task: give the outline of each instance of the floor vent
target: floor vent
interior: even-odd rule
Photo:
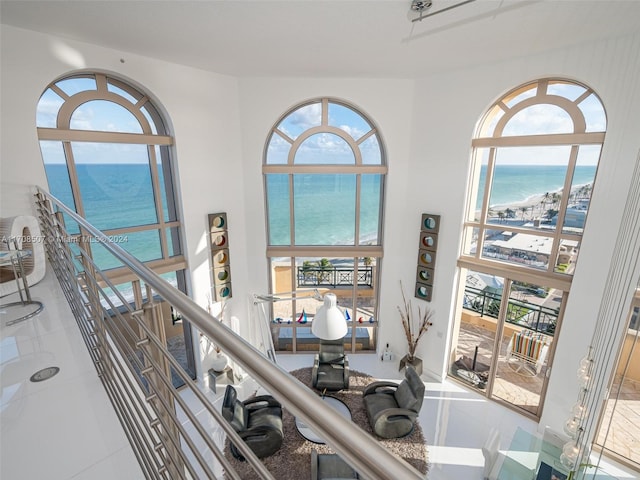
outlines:
[[[60,371],[60,367],[51,366],[53,367],[48,367],[40,370],[33,374],[30,378],[30,382],[39,382],[47,380],[54,376]]]

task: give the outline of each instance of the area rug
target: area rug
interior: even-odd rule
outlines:
[[[428,468],[427,449],[421,427],[417,423],[410,435],[396,439],[383,439],[374,435],[369,423],[362,399],[362,393],[365,387],[377,379],[358,371],[350,370],[350,386],[349,391],[331,392],[331,395],[343,401],[350,409],[352,416],[352,421],[375,438],[390,451],[405,460],[422,473],[426,473]],[[287,409],[283,409],[283,425],[284,439],[282,447],[273,455],[262,459],[263,463],[277,480],[295,480],[311,478],[311,452],[313,448],[319,453],[334,453],[330,446],[313,443],[303,438],[296,428],[294,417]],[[247,462],[240,462],[231,455],[229,448],[229,440],[225,445],[225,455],[243,480],[259,478]],[[311,367],[299,369],[289,373],[305,385],[311,388]]]

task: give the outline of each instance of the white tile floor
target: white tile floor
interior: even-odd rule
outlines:
[[[32,289],[33,297],[45,303],[45,310],[34,318],[10,327],[4,326],[6,315],[0,308],[1,370],[2,402],[0,417],[0,479],[5,480],[39,479],[56,480],[75,479],[100,480],[143,478],[137,463],[110,403],[96,374],[65,299],[52,275],[48,274],[47,278]],[[419,419],[428,445],[430,467],[428,480],[481,480],[484,460],[480,450],[489,432],[493,427],[500,430],[502,448],[507,448],[517,427],[533,432],[537,429],[537,424],[449,381],[438,382],[425,379],[427,391]],[[350,367],[381,379],[401,379],[395,362],[381,362],[375,354],[350,355]],[[281,355],[277,361],[284,368],[289,370],[312,364],[312,355]],[[59,366],[60,373],[48,381],[33,384],[28,378],[36,371],[47,366]],[[216,395],[203,385],[203,390],[216,404],[220,404],[223,388]],[[639,477],[620,471],[619,478],[626,480]],[[14,301],[13,295],[1,298],[0,303]],[[189,393],[182,396],[189,402]]]
[[[140,478],[140,470],[111,404],[97,375],[69,307],[53,275],[49,272],[45,280],[31,289],[33,298],[44,302],[45,309],[35,317],[9,327],[5,326],[6,318],[13,313],[0,308],[1,374],[2,399],[0,418],[0,478],[5,480],[40,479],[91,479]],[[29,382],[30,376],[41,368],[59,366],[60,372],[51,379],[38,383]],[[0,299],[2,304],[18,300],[17,293]]]

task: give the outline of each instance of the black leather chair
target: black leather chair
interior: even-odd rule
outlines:
[[[396,438],[408,435],[412,430],[422,405],[425,391],[424,384],[413,367],[407,366],[405,370],[405,379],[400,383],[381,381],[368,385],[363,392],[363,399],[370,423],[375,433],[379,436],[385,438]]]
[[[321,340],[319,353],[315,355],[314,364],[312,370],[312,386],[319,390],[325,390],[337,391],[349,388],[349,368],[348,359],[344,353],[344,339],[336,340]]]
[[[222,407],[223,416],[251,449],[259,459],[273,454],[281,447],[283,440],[282,406],[271,395],[258,396],[242,402],[237,399],[237,392],[233,386],[227,385]],[[230,448],[234,457],[244,461],[243,455],[232,442]]]
[[[359,479],[360,477],[357,472],[350,467],[345,461],[336,454],[318,454],[314,448],[311,453],[311,480],[326,480]]]

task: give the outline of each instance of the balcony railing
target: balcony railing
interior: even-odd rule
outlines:
[[[554,335],[559,313],[559,310],[550,308],[530,302],[522,301],[510,298],[507,310],[507,315],[506,322],[511,324],[520,326],[530,330],[552,336]],[[464,293],[463,306],[465,309],[474,311],[483,315],[498,318],[502,299],[502,293],[482,290],[471,287],[466,287]]]
[[[125,432],[145,478],[154,479],[170,479],[241,478],[224,455],[224,440],[220,432],[235,444],[260,479],[274,478],[170,353],[167,348],[160,302],[166,302],[213,344],[217,345],[287,409],[325,439],[327,444],[366,479],[422,479],[423,475],[407,463],[392,454],[370,435],[343,417],[310,390],[230,329],[215,319],[189,298],[160,277],[55,198],[38,188],[36,203],[50,266],[55,273],[76,320],[95,367]],[[107,274],[98,268],[85,247],[85,242],[99,242],[127,270],[118,269],[118,281],[132,282],[134,301],[124,298]],[[80,240],[71,247],[68,239],[73,237],[65,230],[63,214],[78,224],[81,230]],[[179,393],[172,385],[172,371],[185,382]],[[184,399],[185,394],[191,398],[188,404]]]
[[[356,274],[354,267],[336,267],[330,268],[302,266],[297,268],[298,287],[327,287],[334,288],[340,286],[353,286],[357,276],[357,286],[373,287],[373,267],[369,266],[359,266]]]

